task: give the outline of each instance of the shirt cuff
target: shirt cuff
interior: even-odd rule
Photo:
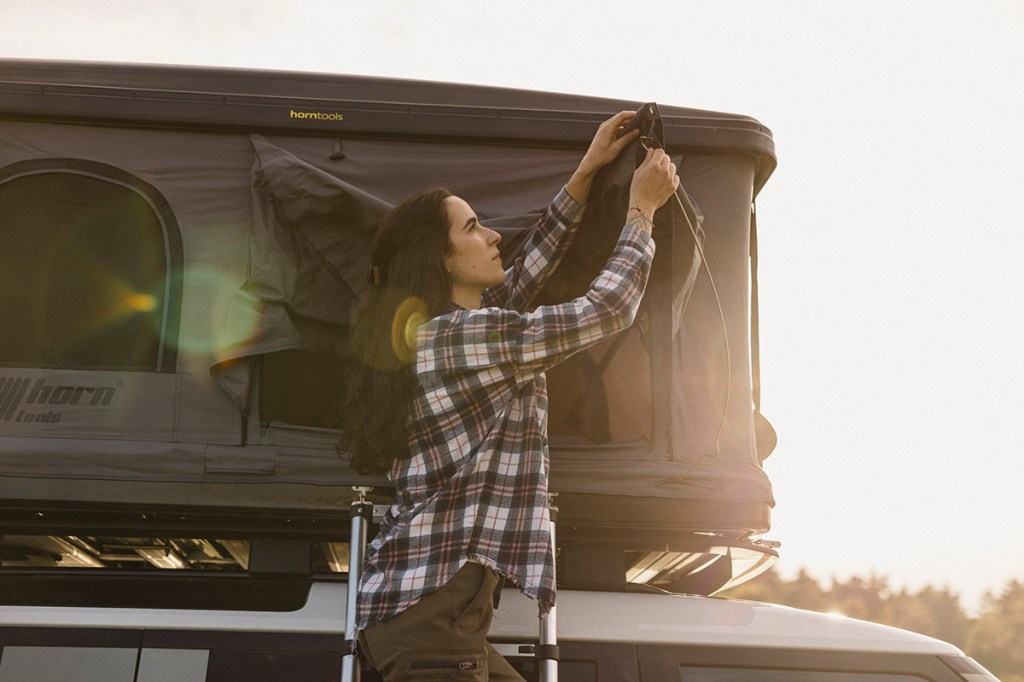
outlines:
[[[624,226],[620,237],[620,241],[632,246],[645,255],[648,260],[653,260],[656,249],[655,243],[652,235],[635,223],[631,222],[627,222]]]
[[[553,202],[553,204],[558,214],[564,218],[566,223],[570,224],[575,222],[581,217],[584,207],[584,205],[577,202],[569,193],[564,185]]]

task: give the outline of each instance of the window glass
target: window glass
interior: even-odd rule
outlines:
[[[341,657],[332,652],[250,651],[215,650],[210,651],[206,682],[235,682],[242,680],[249,682],[295,682],[300,680],[311,682],[332,682],[341,678]]]
[[[341,393],[338,387],[343,383],[345,370],[342,360],[328,354],[302,350],[286,350],[260,355],[260,420],[269,424],[279,422],[288,424],[324,428],[338,428],[338,415]]]
[[[58,647],[6,646],[0,659],[0,682],[93,682],[100,680],[107,682],[133,682],[138,654],[137,649],[93,647]]]
[[[153,188],[120,170],[100,164],[72,160],[18,163],[0,170],[0,232],[5,247],[0,251],[0,313],[0,364],[18,366],[173,371],[173,346],[178,311],[168,278],[175,256],[180,257],[180,238],[165,201]]]
[[[7,568],[55,568],[59,569],[82,568],[124,569],[133,571],[163,569],[194,569],[209,572],[240,572],[248,569],[250,546],[249,540],[200,538],[104,536],[80,535],[8,535],[0,535],[0,553],[3,557],[2,567]]]
[[[912,675],[854,672],[797,671],[793,670],[740,668],[700,667],[680,666],[682,682],[927,682],[924,678]]]

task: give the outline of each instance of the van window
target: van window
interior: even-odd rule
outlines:
[[[3,655],[0,659],[0,682],[82,682],[101,680],[108,682],[134,682],[138,650],[125,648],[83,647],[29,647],[8,646],[3,649]]]
[[[785,670],[781,669],[700,667],[680,666],[680,674],[683,682],[927,682],[924,678],[910,675],[856,672],[830,672]]]
[[[180,309],[180,285],[172,277],[181,269],[180,233],[168,203],[155,188],[125,171],[104,164],[74,159],[47,159],[15,163],[0,170],[0,290],[5,294],[0,300],[0,365],[15,366],[174,372],[176,361],[177,326]]]

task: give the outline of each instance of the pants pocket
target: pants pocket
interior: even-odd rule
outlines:
[[[474,681],[485,682],[488,678],[488,670],[486,653],[478,651],[458,651],[449,653],[417,654],[408,657],[397,679],[412,682],[423,680],[453,680],[465,682]]]

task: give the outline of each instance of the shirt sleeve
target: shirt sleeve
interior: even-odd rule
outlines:
[[[531,312],[494,308],[458,311],[433,319],[421,329],[417,374],[427,382],[432,374],[446,375],[453,372],[472,371],[503,365],[525,378],[534,372],[545,370],[575,353],[629,326],[635,317],[649,274],[656,246],[649,234],[634,224],[626,224],[608,262],[583,296],[562,304],[539,307]]]
[[[520,254],[506,273],[504,282],[484,291],[481,299],[483,307],[497,307],[524,312],[543,287],[570,246],[584,210],[563,187],[534,227]]]

